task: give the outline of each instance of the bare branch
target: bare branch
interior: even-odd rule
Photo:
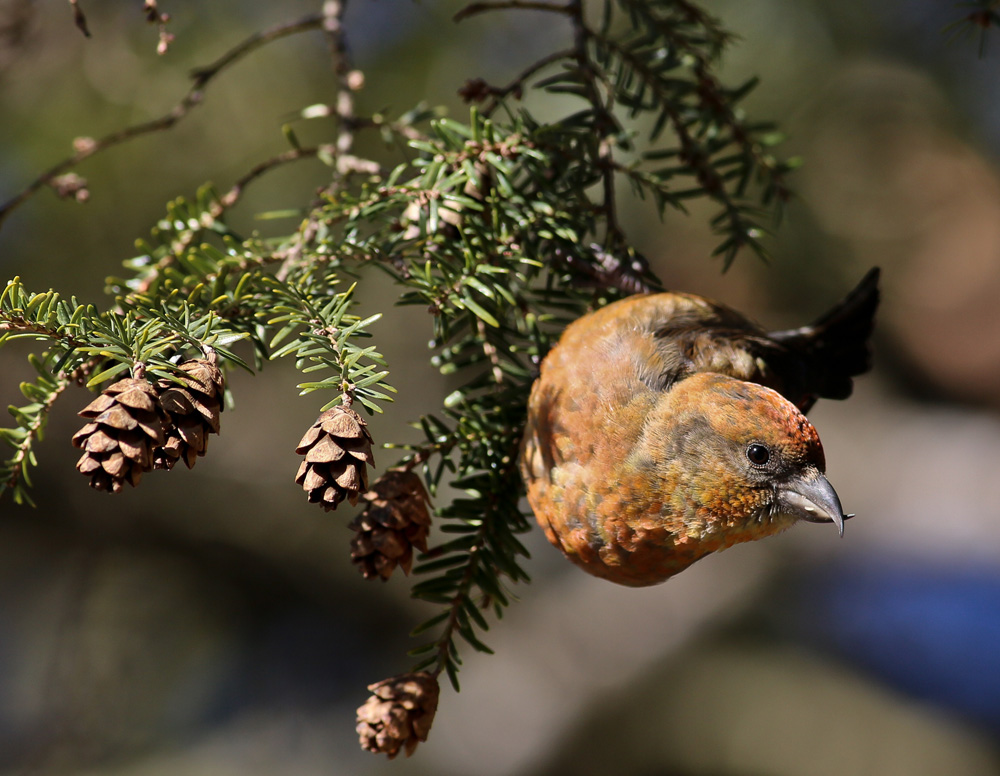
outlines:
[[[346,0],[326,0],[323,5],[323,29],[328,41],[334,64],[334,70],[337,80],[334,108],[338,121],[338,132],[336,144],[337,153],[348,154],[353,144],[354,99],[352,94],[364,83],[361,74],[352,71],[351,64],[343,29],[343,15],[346,9]]]
[[[167,31],[166,25],[170,20],[169,14],[161,12],[158,7],[157,0],[144,0],[144,5],[143,9],[146,15],[146,19],[148,23],[157,25],[158,31],[158,36],[157,53],[162,56],[167,52],[169,45],[174,41],[174,35]]]
[[[575,49],[567,49],[565,50],[557,51],[543,57],[525,69],[506,85],[502,87],[493,87],[487,86],[486,89],[492,101],[483,109],[483,114],[489,116],[498,108],[503,99],[512,94],[519,98],[526,82],[543,69],[557,62],[575,57]],[[475,99],[474,95],[467,96],[460,89],[460,93],[468,101]]]
[[[333,59],[337,85],[334,98],[334,112],[338,121],[333,181],[324,189],[327,193],[339,188],[346,177],[357,170],[357,163],[363,162],[350,154],[354,140],[355,121],[353,93],[364,83],[361,74],[352,70],[343,27],[343,18],[347,0],[327,0],[323,3],[322,28],[327,38]],[[319,226],[314,215],[310,215],[301,228],[292,246],[287,251],[283,262],[275,276],[280,280],[284,280],[303,254],[303,250],[316,236]]]
[[[613,90],[601,75],[602,69],[593,64],[588,45],[593,34],[585,22],[582,0],[570,0],[569,7],[573,24],[575,57],[582,71],[588,75],[587,83],[588,99],[594,109],[598,127],[602,133],[598,147],[596,166],[601,169],[603,198],[600,208],[605,217],[605,243],[607,248],[615,248],[628,242],[619,222],[615,194],[615,168],[614,145],[610,136],[617,130],[617,122],[612,112],[614,104]],[[597,81],[604,81],[606,102],[603,98]]]
[[[271,42],[293,34],[320,28],[323,21],[323,16],[318,14],[312,14],[295,21],[283,23],[262,31],[253,34],[231,49],[213,63],[194,70],[191,75],[195,82],[193,88],[197,89],[203,86],[221,71],[258,48]]]
[[[210,209],[211,215],[216,218],[222,215],[224,211],[233,207],[242,196],[246,186],[267,172],[275,168],[300,159],[317,157],[322,147],[308,147],[306,148],[293,148],[264,161],[260,162],[235,182],[228,192],[215,202]]]
[[[271,170],[297,160],[316,157],[326,146],[293,148],[259,163],[236,181],[228,192],[210,204],[208,212],[212,219],[217,219],[238,203],[248,185]],[[199,232],[192,231],[176,242],[169,254],[161,258],[129,295],[128,299],[147,293],[165,269],[175,264],[179,255],[188,248]]]
[[[321,27],[323,16],[313,14],[292,22],[279,25],[252,35],[231,49],[216,61],[192,73],[193,85],[181,101],[165,114],[155,119],[126,127],[97,139],[77,138],[74,142],[75,153],[52,167],[40,175],[19,193],[0,205],[0,226],[12,210],[21,205],[39,190],[52,183],[54,179],[72,169],[91,156],[139,136],[168,129],[182,119],[202,101],[205,88],[209,81],[225,69],[254,50],[267,43],[289,35]]]

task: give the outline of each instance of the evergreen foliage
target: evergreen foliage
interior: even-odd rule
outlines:
[[[303,377],[300,392],[327,391],[317,410],[341,405],[377,414],[395,391],[377,344],[379,316],[355,315],[351,292],[374,269],[394,279],[400,303],[426,308],[435,367],[461,376],[462,383],[441,408],[416,420],[425,440],[402,448],[397,470],[421,472],[433,498],[446,483],[464,494],[449,504],[437,504],[435,526],[446,539],[418,557],[413,595],[441,609],[418,629],[414,671],[447,675],[457,689],[461,642],[488,653],[483,634],[512,600],[510,585],[528,580],[520,535],[529,529],[517,464],[527,396],[540,361],[565,324],[593,306],[659,286],[619,223],[616,198],[624,191],[651,202],[659,214],[701,197],[715,204],[716,254],[727,269],[744,248],[764,258],[763,236],[789,196],[786,177],[794,165],[772,154],[779,137],[771,124],[749,118],[741,106],[756,81],[725,86],[715,70],[732,36],[698,5],[682,0],[545,1],[500,0],[469,5],[458,17],[503,10],[556,13],[573,29],[573,45],[529,64],[505,86],[470,78],[460,91],[471,107],[462,121],[420,106],[400,115],[355,116],[352,95],[359,82],[346,57],[341,2],[324,2],[323,12],[255,36],[194,75],[192,89],[172,119],[134,127],[88,144],[0,208],[0,219],[44,184],[57,186],[75,162],[144,132],[166,129],[200,101],[205,85],[234,61],[276,37],[322,29],[329,38],[339,83],[335,101],[302,109],[301,117],[335,116],[338,129],[329,144],[304,148],[289,130],[290,150],[255,167],[225,195],[205,186],[193,198],[174,200],[109,291],[101,306],[27,289],[14,277],[0,293],[0,345],[24,337],[38,343],[30,360],[39,377],[20,386],[28,404],[9,408],[15,424],[0,433],[10,452],[0,467],[0,493],[30,504],[30,474],[51,408],[73,381],[96,391],[125,376],[178,382],[179,363],[213,353],[222,369],[260,370],[278,358],[292,358]],[[226,220],[245,187],[279,165],[316,158],[330,167],[331,183],[301,210],[296,230],[276,240],[236,234]],[[567,115],[543,123],[519,100],[528,89],[577,98]],[[379,133],[395,160],[355,157],[354,138],[361,133]],[[74,178],[77,199],[84,184]]]

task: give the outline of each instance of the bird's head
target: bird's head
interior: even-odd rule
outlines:
[[[812,424],[794,405],[772,389],[713,373],[699,373],[682,380],[665,395],[650,418],[637,451],[653,467],[672,503],[672,512],[685,514],[684,527],[691,539],[708,544],[704,549],[713,550],[776,533],[799,521],[835,523],[842,536],[845,517],[838,496],[825,476],[825,459],[819,436]]]

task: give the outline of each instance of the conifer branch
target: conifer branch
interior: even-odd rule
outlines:
[[[446,672],[455,687],[463,649],[490,652],[482,637],[513,598],[507,585],[528,580],[520,536],[531,524],[520,508],[519,452],[529,391],[544,356],[565,325],[589,307],[660,287],[647,262],[631,244],[619,217],[628,183],[634,196],[651,198],[661,213],[694,197],[713,200],[723,209],[714,222],[727,265],[744,244],[758,250],[758,205],[774,207],[787,195],[783,178],[790,165],[772,158],[764,125],[745,119],[738,105],[753,83],[727,89],[714,69],[730,37],[715,19],[685,0],[648,4],[640,0],[602,0],[600,20],[579,0],[489,0],[469,4],[455,16],[459,20],[494,11],[537,11],[556,14],[572,32],[571,44],[518,67],[500,88],[469,78],[460,92],[472,105],[467,118],[453,118],[421,105],[399,115],[358,116],[354,99],[365,78],[353,68],[344,20],[345,0],[323,0],[321,12],[249,37],[214,62],[195,71],[189,93],[165,116],[94,141],[78,141],[78,153],[31,184],[42,187],[87,157],[136,136],[172,126],[201,102],[206,84],[243,57],[272,40],[306,30],[323,31],[335,74],[332,100],[302,108],[296,120],[329,117],[334,125],[322,142],[304,148],[286,126],[292,148],[254,165],[221,194],[208,186],[170,203],[120,277],[109,280],[106,309],[24,291],[16,280],[0,295],[0,344],[17,337],[48,340],[44,363],[57,374],[79,372],[99,395],[84,412],[90,423],[73,438],[86,452],[78,466],[98,488],[114,490],[137,480],[168,443],[187,462],[205,452],[203,434],[217,432],[225,368],[263,369],[278,359],[291,359],[301,374],[300,393],[324,392],[323,409],[295,449],[303,457],[295,479],[311,501],[330,511],[360,502],[350,556],[367,579],[384,579],[418,559],[412,595],[439,608],[415,633],[432,633],[416,650],[416,673],[382,683],[365,710],[365,746],[392,755],[427,737],[439,675]],[[426,310],[434,368],[456,380],[438,415],[424,412],[418,422],[426,438],[417,445],[384,445],[406,451],[398,464],[368,486],[374,439],[359,412],[378,413],[395,391],[375,340],[379,315],[356,315],[352,294],[372,266],[394,279],[399,302]],[[330,167],[329,182],[271,217],[295,216],[297,222],[276,238],[237,234],[225,221],[250,186],[278,167],[314,157]],[[573,98],[565,115],[544,122],[517,101],[530,88]],[[418,684],[427,702],[411,721],[416,727],[379,744],[403,703],[414,703]],[[435,510],[441,541],[428,547],[429,497],[449,487],[461,495]],[[6,436],[16,443],[32,433],[33,410],[26,410]],[[386,151],[364,159],[360,137],[380,133]],[[253,348],[248,365],[228,347],[240,339]],[[189,363],[207,348],[218,355],[219,366]],[[66,194],[84,191],[79,181],[64,180]],[[178,421],[193,435],[180,445]],[[123,377],[138,366],[146,378]],[[0,219],[32,192],[0,211]]]
[[[27,383],[22,386],[22,391],[33,403],[24,408],[11,408],[12,413],[20,422],[19,429],[0,429],[0,439],[15,448],[14,456],[0,464],[0,497],[8,490],[13,492],[15,502],[33,504],[29,494],[22,484],[22,480],[28,480],[27,468],[34,463],[33,447],[36,442],[40,441],[53,406],[73,381],[63,373],[54,377],[44,372],[39,363],[33,361],[41,374],[37,383]]]

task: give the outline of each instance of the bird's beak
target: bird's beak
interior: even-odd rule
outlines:
[[[778,505],[781,512],[806,521],[818,523],[832,522],[837,526],[840,536],[844,534],[844,521],[855,515],[844,515],[838,495],[826,477],[816,470],[790,481],[779,489],[778,497]]]

